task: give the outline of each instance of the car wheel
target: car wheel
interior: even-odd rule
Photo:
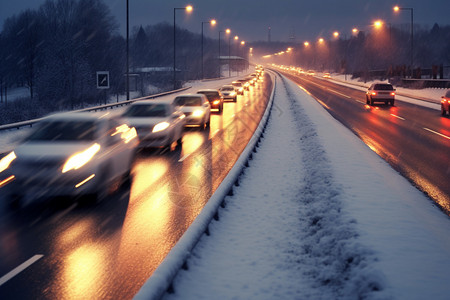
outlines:
[[[370,99],[370,105],[373,106],[374,105],[374,101],[371,97]]]
[[[369,105],[370,104],[368,96],[366,96],[366,104]]]
[[[443,105],[441,105],[441,115],[444,116],[446,115],[446,111]]]
[[[234,97],[234,100],[232,101],[237,102],[237,97]]]
[[[209,116],[207,123],[206,121],[206,127],[209,128],[210,126],[210,121],[211,121]]]
[[[223,105],[222,103],[219,107],[219,114],[222,114],[223,112]]]
[[[391,100],[390,103],[391,106],[394,106],[394,100]]]
[[[177,138],[177,147],[181,147],[182,145],[182,137],[181,134],[178,140]]]

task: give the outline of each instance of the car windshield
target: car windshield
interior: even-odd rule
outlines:
[[[202,102],[200,97],[177,97],[175,100],[176,105],[183,106],[201,106]]]
[[[241,87],[242,85],[242,83],[240,82],[235,82],[231,84],[234,86]]]
[[[374,90],[393,90],[393,86],[389,84],[377,84],[374,86]]]
[[[129,117],[166,117],[168,113],[167,112],[167,105],[163,104],[150,104],[146,105],[136,105],[130,106],[130,107],[124,114],[124,116]]]
[[[216,99],[220,97],[218,93],[214,91],[209,92],[205,92],[201,91],[197,93],[202,94],[203,94],[209,99],[207,100],[212,100]]]
[[[232,91],[235,89],[232,87],[222,87],[221,90],[224,91]]]
[[[28,136],[27,141],[91,141],[95,139],[95,132],[97,128],[98,124],[93,121],[44,121],[39,124],[34,132]]]

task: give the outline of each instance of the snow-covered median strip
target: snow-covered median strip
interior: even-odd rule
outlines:
[[[220,211],[220,220],[209,225],[211,236],[203,236],[188,259],[188,270],[180,272],[174,280],[174,293],[165,295],[166,299],[403,299],[447,299],[450,289],[447,282],[450,277],[450,220],[422,194],[365,145],[357,137],[335,120],[314,100],[290,81],[286,93],[278,82],[274,103],[274,108],[261,144],[241,179],[241,183],[233,195],[226,198],[227,206]]]

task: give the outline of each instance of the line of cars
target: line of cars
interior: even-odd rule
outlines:
[[[230,93],[226,96],[218,89],[201,89],[195,94],[186,94],[177,96],[169,100],[147,100],[134,102],[122,112],[77,112],[59,113],[45,117],[34,125],[30,133],[14,150],[0,158],[0,198],[7,198],[13,203],[30,202],[34,199],[56,197],[60,196],[78,198],[82,196],[95,201],[104,199],[111,191],[111,187],[129,181],[130,172],[136,151],[140,148],[166,148],[170,150],[174,143],[181,148],[185,127],[198,126],[202,131],[210,127],[212,108],[223,114],[224,98],[236,98],[237,93],[233,85],[228,85],[235,94]]]

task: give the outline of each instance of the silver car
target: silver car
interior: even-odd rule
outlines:
[[[118,117],[114,117],[107,113],[60,113],[45,118],[34,125],[32,131],[19,146],[0,160],[0,194],[13,200],[16,204],[22,201],[29,202],[35,199],[59,196],[77,197],[83,195],[92,195],[96,200],[105,198],[109,193],[114,182],[118,182],[128,178],[138,140],[135,129],[128,126]]]
[[[371,105],[372,105],[376,102],[382,102],[386,104],[394,105],[395,97],[395,90],[391,84],[383,83],[373,83],[368,89],[366,93],[366,104]]]
[[[140,140],[140,144],[139,147],[167,147],[170,151],[172,143],[177,142],[177,146],[181,146],[186,120],[185,116],[178,106],[174,105],[173,101],[151,100],[149,101],[144,101],[136,102],[129,106],[123,115],[129,125],[135,127]]]
[[[237,100],[237,93],[235,87],[232,85],[225,85],[221,87],[220,90],[222,94],[224,99],[232,99],[235,103]]]
[[[209,102],[206,96],[202,94],[187,94],[178,96],[174,100],[174,104],[180,107],[181,111],[185,114],[186,118],[186,125],[193,125],[198,126],[202,129],[209,128],[210,124],[211,112],[211,107]]]

